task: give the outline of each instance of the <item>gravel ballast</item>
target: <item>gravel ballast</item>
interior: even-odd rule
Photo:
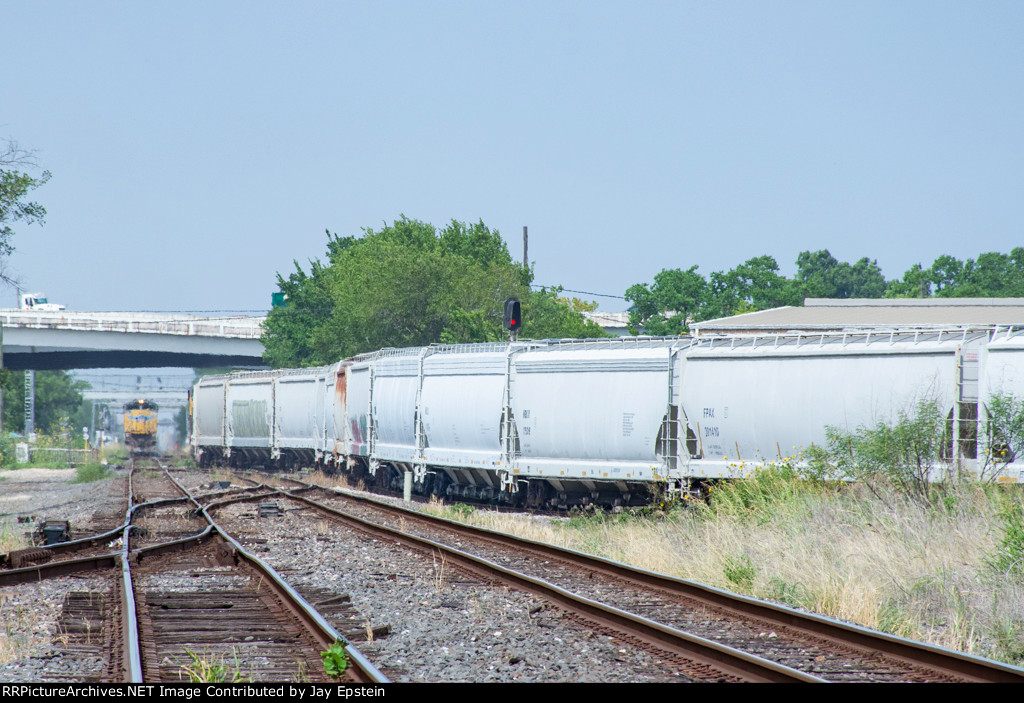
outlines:
[[[312,602],[343,598],[351,604],[344,614],[328,616],[371,660],[395,681],[635,682],[687,681],[688,677],[661,656],[613,638],[530,596],[462,574],[436,557],[411,552],[398,546],[352,533],[285,500],[283,517],[256,518],[256,504],[241,504],[220,510],[219,517],[256,555],[267,561]],[[103,677],[105,662],[91,647],[70,647],[61,641],[61,606],[68,592],[103,592],[108,583],[102,576],[86,575],[0,589],[0,602],[8,626],[1,642],[0,677],[7,682],[92,681]],[[122,477],[86,484],[67,484],[73,473],[44,469],[2,473],[0,510],[5,527],[17,525],[18,515],[71,520],[76,537],[124,510]],[[208,478],[198,474],[182,481],[195,486]],[[8,618],[9,607],[33,617]]]

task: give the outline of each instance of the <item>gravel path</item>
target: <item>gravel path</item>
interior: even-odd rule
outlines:
[[[35,516],[39,518],[67,520],[71,521],[73,530],[80,524],[83,530],[93,523],[95,512],[107,512],[116,509],[123,521],[125,509],[123,497],[123,471],[116,472],[118,478],[83,484],[70,484],[76,474],[74,469],[27,468],[0,471],[0,531],[19,531],[17,518]]]

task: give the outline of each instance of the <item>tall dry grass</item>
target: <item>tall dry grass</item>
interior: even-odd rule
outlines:
[[[713,490],[708,502],[643,515],[605,514],[552,521],[483,511],[432,507],[435,511],[473,523],[592,553],[643,568],[778,602],[953,649],[1024,665],[1024,539],[1015,542],[1014,515],[1024,515],[1024,499],[1019,490],[969,485],[949,486],[932,504],[895,494],[880,497],[857,485],[812,483],[775,470],[750,480],[722,484]]]
[[[26,537],[26,533],[31,531],[34,525],[30,525],[19,523],[13,518],[6,518],[0,521],[0,553],[5,553],[31,546],[31,541]]]

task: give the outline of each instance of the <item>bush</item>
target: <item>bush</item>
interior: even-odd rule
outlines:
[[[0,438],[0,467],[7,468],[14,467],[16,463],[15,440],[8,435],[5,435]]]
[[[823,482],[806,478],[789,462],[784,461],[753,472],[748,478],[723,481],[710,486],[708,497],[707,510],[716,517],[733,517],[752,520],[759,524],[763,523],[784,512],[800,511],[807,502],[823,495],[842,490],[842,484]]]
[[[990,562],[993,568],[1000,573],[1007,574],[1024,575],[1024,505],[1017,494],[1004,496],[999,511],[999,516],[1004,526],[1004,534],[996,551]]]
[[[931,482],[944,454],[943,447],[949,444],[948,424],[935,400],[923,400],[918,402],[912,413],[900,412],[894,423],[880,422],[871,428],[862,426],[852,433],[830,426],[826,428],[827,448],[814,448],[810,453],[810,465],[814,471],[833,473],[842,478],[863,482],[881,497],[877,487],[879,483],[891,484],[902,494],[930,503],[935,496]]]
[[[90,463],[85,465],[78,467],[76,471],[76,477],[70,483],[83,483],[92,482],[109,478],[113,475],[106,464],[98,463]]]
[[[980,477],[984,480],[992,478],[1004,464],[1013,461],[1024,452],[1024,402],[1012,394],[999,392],[992,395],[985,406],[986,416],[984,432],[988,444],[983,460],[980,464]]]

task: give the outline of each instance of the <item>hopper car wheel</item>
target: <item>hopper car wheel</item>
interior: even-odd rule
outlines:
[[[444,499],[448,493],[452,482],[447,473],[443,471],[439,471],[429,474],[429,478],[430,484],[428,494],[439,499]]]
[[[554,497],[554,490],[546,480],[530,480],[526,494],[526,507],[531,508],[539,508],[546,507],[551,499]]]

